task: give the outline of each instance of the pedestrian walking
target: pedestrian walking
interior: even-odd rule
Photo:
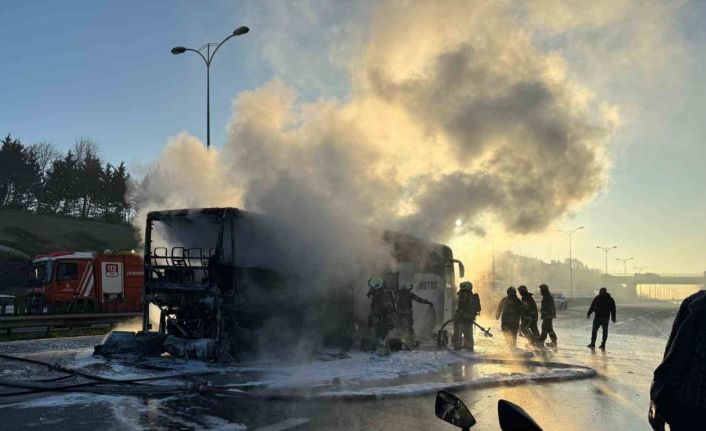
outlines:
[[[592,327],[591,342],[587,347],[594,349],[596,340],[598,328],[602,328],[602,342],[599,347],[602,350],[604,350],[608,335],[609,319],[616,323],[616,305],[614,300],[608,292],[606,288],[602,287],[599,291],[599,293],[593,300],[587,314],[587,320],[593,312],[595,313]]]
[[[547,343],[547,347],[557,348],[557,336],[553,328],[553,321],[556,317],[556,312],[554,299],[549,289],[548,285],[542,283],[539,287],[542,296],[541,309],[541,314],[542,322],[540,340],[542,344],[544,344],[548,335],[552,342]]]

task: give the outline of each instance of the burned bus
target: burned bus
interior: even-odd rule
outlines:
[[[346,270],[353,275],[347,280],[339,280],[331,287],[312,286],[310,277],[304,277],[296,264],[307,257],[290,252],[292,237],[284,234],[293,229],[270,217],[234,208],[206,208],[149,212],[146,222],[144,258],[144,324],[142,336],[159,339],[163,350],[181,356],[228,360],[244,352],[288,343],[293,340],[350,346],[365,323],[369,303],[366,297],[368,277],[383,275],[388,283],[414,282],[416,294],[434,302],[438,323],[451,317],[455,288],[455,262],[462,277],[463,267],[447,246],[428,242],[406,234],[365,228],[364,232],[385,246],[393,264],[376,262],[377,268],[361,264],[359,258],[351,258]]]

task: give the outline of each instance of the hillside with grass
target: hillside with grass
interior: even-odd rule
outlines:
[[[47,214],[37,214],[25,211],[0,210],[0,291],[6,288],[22,284],[29,259],[34,256],[59,250],[92,251],[103,251],[108,249],[121,250],[135,249],[139,246],[136,232],[132,226],[124,224],[114,224],[71,217],[65,217]]]
[[[59,250],[101,251],[108,249],[128,250],[138,247],[137,233],[132,226],[124,224],[114,224],[77,218],[10,210],[0,210],[0,244],[17,250],[29,256]]]

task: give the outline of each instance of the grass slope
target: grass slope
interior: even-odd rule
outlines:
[[[123,250],[134,249],[138,247],[138,239],[135,231],[131,226],[114,224],[45,214],[35,214],[26,212],[10,210],[0,210],[0,245],[9,246],[30,256],[60,250],[93,251],[102,251],[106,249],[114,249]],[[4,252],[2,257],[8,257]]]

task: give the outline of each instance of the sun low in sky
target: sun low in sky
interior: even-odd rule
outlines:
[[[379,1],[345,2],[311,1],[293,2],[261,1],[174,5],[76,2],[65,4],[5,1],[2,35],[1,57],[13,60],[3,73],[0,91],[13,104],[0,111],[0,125],[27,141],[50,141],[65,149],[83,135],[99,141],[109,161],[125,160],[136,178],[147,178],[132,191],[143,212],[158,206],[235,205],[269,213],[306,204],[324,214],[345,214],[362,222],[399,229],[450,244],[466,259],[480,259],[492,246],[548,260],[568,257],[567,239],[555,229],[585,226],[573,239],[574,257],[600,268],[604,257],[595,245],[616,244],[616,257],[635,256],[635,263],[655,271],[701,273],[706,267],[706,239],[704,194],[706,149],[702,144],[704,92],[704,4],[633,0],[584,2],[536,0],[526,2],[448,1]],[[222,39],[240,24],[250,26],[251,32],[223,47],[211,67],[212,151],[204,150],[205,71],[199,58],[169,54],[173,46],[194,46]]]

